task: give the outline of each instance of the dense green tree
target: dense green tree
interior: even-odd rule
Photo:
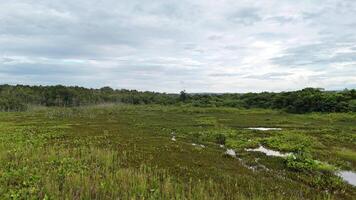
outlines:
[[[356,89],[338,91],[325,91],[319,88],[306,88],[298,91],[275,93],[266,92],[258,93],[234,94],[189,94],[182,90],[180,94],[172,94],[149,92],[140,92],[136,90],[115,90],[109,87],[105,87],[98,89],[89,89],[81,87],[68,87],[60,85],[54,86],[0,85],[0,111],[18,111],[25,110],[28,105],[57,106],[67,107],[107,103],[147,104],[151,104],[170,105],[180,103],[201,107],[222,107],[220,106],[243,108],[262,108],[281,109],[290,112],[296,113],[319,112],[356,112]]]
[[[185,102],[186,102],[186,101],[188,98],[188,96],[185,90],[184,90],[180,92],[180,96],[179,97],[180,101]]]

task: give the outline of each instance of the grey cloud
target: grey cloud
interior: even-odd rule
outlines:
[[[303,15],[302,14],[304,20],[313,20],[320,17],[323,13],[324,12],[319,11],[317,12],[304,12]]]
[[[242,74],[238,73],[211,73],[213,74],[209,74],[209,76],[216,77],[242,77]]]
[[[154,21],[148,21],[147,24],[143,23],[137,23],[137,20],[145,20],[145,16],[139,17],[117,13],[109,14],[108,10],[98,9],[91,7],[87,10],[79,9],[78,6],[71,7],[67,7],[65,11],[51,8],[49,5],[36,6],[37,4],[21,4],[14,7],[14,12],[10,12],[6,15],[1,16],[0,25],[0,33],[3,39],[0,50],[8,54],[18,52],[22,54],[26,54],[56,57],[64,57],[72,55],[73,57],[87,55],[92,57],[100,53],[95,46],[126,45],[135,48],[144,48],[148,41],[157,38],[170,38],[175,36],[179,37],[178,31],[173,28],[167,29],[158,28],[150,26],[162,21],[158,18],[153,18]],[[89,5],[83,4],[84,8]],[[27,13],[23,9],[29,10]],[[10,35],[10,39],[5,39]],[[105,52],[106,55],[111,52]]]
[[[330,62],[328,63],[335,63],[352,62],[356,62],[356,51],[352,52],[342,53],[338,53],[330,58],[328,61]],[[355,65],[356,67],[356,64]]]
[[[253,35],[256,39],[267,40],[278,40],[288,38],[288,35],[284,33],[267,32],[260,32],[262,33],[253,34]]]
[[[296,19],[292,17],[278,16],[273,16],[275,17],[271,17],[265,20],[267,20],[274,21],[279,23],[283,25],[283,24],[292,23],[290,22],[295,22],[296,20]]]
[[[224,48],[228,50],[232,50],[233,51],[238,49],[242,47],[235,45],[228,45],[224,47]]]
[[[217,89],[222,91],[254,90],[258,89],[263,90],[275,89],[269,81],[284,84],[288,81],[283,71],[294,70],[293,75],[299,75],[297,69],[326,72],[322,77],[327,77],[336,72],[331,67],[342,64],[346,68],[354,67],[356,46],[355,29],[351,25],[356,23],[355,1],[327,0],[322,3],[315,1],[307,4],[293,1],[282,2],[274,0],[269,3],[262,1],[255,2],[227,0],[222,2],[201,0],[193,1],[183,0],[179,1],[175,0],[169,1],[161,0],[146,2],[135,0],[104,0],[100,1],[68,0],[13,0],[3,2],[0,8],[0,75],[2,83],[11,83],[21,79],[23,84],[75,84],[92,87],[111,86],[174,92],[184,89],[191,91],[207,91]],[[350,75],[356,75],[354,71],[349,71],[348,74],[337,76],[338,81],[333,81],[327,86],[340,85],[342,77],[349,82],[353,80]],[[250,88],[233,83],[247,81],[255,78],[259,85],[244,83]]]
[[[264,80],[268,79],[271,80],[282,80],[287,76],[291,75],[294,73],[284,72],[276,72],[274,73],[270,73],[255,75],[248,75],[243,77],[246,78],[259,79]]]
[[[249,8],[244,8],[240,9],[233,13],[229,16],[229,20],[235,23],[246,25],[246,26],[251,25],[262,20],[262,18],[259,14],[259,9],[252,7],[247,7]]]
[[[216,35],[212,35],[208,37],[208,39],[213,41],[222,39],[222,36]]]
[[[328,65],[338,63],[343,63],[352,62],[356,61],[356,51],[352,52],[343,52],[335,53],[345,48],[350,50],[355,43],[349,43],[348,39],[342,40],[344,39],[333,40],[335,39],[330,39],[318,43],[298,46],[299,47],[289,48],[283,52],[281,56],[275,57],[270,60],[274,63],[278,65],[288,67],[309,66],[315,68],[320,68],[327,67],[324,65]]]
[[[49,65],[45,64],[31,64],[26,63],[26,64],[3,65],[0,65],[0,73],[6,74],[9,75],[40,75],[44,76],[49,75],[63,76],[61,75],[67,76],[71,76],[80,74],[81,75],[90,73],[90,71],[85,69],[86,68],[77,69],[79,68],[73,69],[73,67],[71,66],[65,66],[57,64],[53,64]]]

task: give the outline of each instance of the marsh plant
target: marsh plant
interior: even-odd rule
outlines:
[[[337,169],[356,169],[354,157],[355,149],[355,116],[351,114],[340,114],[327,115],[321,114],[297,115],[277,112],[269,110],[244,110],[229,108],[222,109],[167,106],[154,106],[107,105],[103,106],[89,106],[73,108],[34,108],[25,112],[14,112],[0,113],[0,199],[230,199],[352,199],[355,195],[355,189],[333,173]],[[255,148],[262,145],[277,151],[294,153],[292,158],[270,157],[258,152],[246,152],[245,148]],[[283,127],[283,131],[266,131],[248,130],[247,127]],[[332,117],[333,123],[332,127],[329,122]],[[227,151],[234,156],[226,156]],[[174,135],[175,141],[170,140]]]

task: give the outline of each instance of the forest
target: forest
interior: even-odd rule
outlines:
[[[297,91],[281,92],[277,93],[273,92],[249,93],[226,93],[222,94],[214,93],[189,93],[182,91],[178,94],[173,94],[153,92],[121,89],[113,89],[110,87],[103,87],[99,89],[86,88],[77,86],[71,87],[59,85],[53,86],[4,85],[0,85],[0,111],[23,111],[32,106],[61,107],[69,107],[104,104],[113,103],[120,103],[138,105],[146,105],[150,104],[163,105],[187,105],[197,107],[218,107],[249,108],[279,109],[291,113],[328,112],[356,112],[356,89],[345,89],[341,91],[326,91],[321,88],[306,88]]]

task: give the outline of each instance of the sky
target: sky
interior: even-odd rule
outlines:
[[[114,0],[0,0],[0,84],[61,85],[76,85],[94,88],[108,86],[118,89],[122,88],[163,92],[178,92],[182,90],[189,92],[238,92],[287,91],[301,89],[305,87],[317,87],[329,90],[349,89],[356,88],[356,0],[248,0]]]

